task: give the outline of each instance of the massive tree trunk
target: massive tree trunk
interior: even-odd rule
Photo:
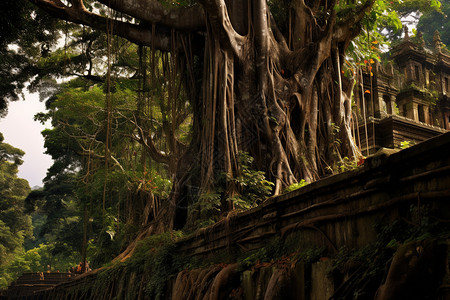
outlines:
[[[155,0],[98,0],[110,9],[136,18],[140,25],[100,16],[88,11],[81,0],[72,0],[68,6],[58,0],[29,0],[60,18],[104,30],[110,23],[113,33],[139,44],[163,51],[169,51],[185,57],[186,83],[194,110],[193,139],[187,150],[179,160],[171,199],[160,214],[163,227],[182,227],[186,221],[186,207],[191,202],[190,195],[216,188],[218,175],[226,173],[230,178],[239,174],[238,151],[245,151],[255,158],[257,168],[266,172],[267,177],[275,183],[274,194],[279,194],[283,187],[302,179],[312,181],[333,172],[342,156],[353,157],[359,154],[351,135],[351,99],[352,81],[340,75],[348,42],[359,32],[359,24],[367,11],[371,9],[374,0],[368,0],[359,6],[350,0],[355,8],[345,16],[337,16],[336,0],[309,1],[305,0],[273,0],[270,8],[266,0],[201,0],[187,7],[171,7]],[[230,182],[225,186],[224,198],[234,194],[236,187]],[[272,15],[271,8],[277,9],[277,15]]]

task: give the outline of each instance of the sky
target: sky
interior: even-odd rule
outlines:
[[[52,126],[48,123],[45,126],[33,120],[34,115],[38,112],[45,112],[45,104],[39,101],[39,95],[25,92],[25,100],[10,102],[8,108],[8,115],[4,118],[0,119],[0,130],[3,134],[5,139],[4,142],[9,144],[24,151],[26,155],[23,157],[24,163],[19,168],[18,177],[28,180],[30,187],[39,186],[43,186],[42,180],[46,175],[47,169],[52,165],[52,158],[48,155],[44,154],[44,140],[41,131]]]

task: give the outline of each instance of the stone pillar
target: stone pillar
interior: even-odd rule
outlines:
[[[444,129],[450,130],[450,113],[448,112],[443,114],[444,118]]]
[[[407,117],[411,119],[412,119],[417,122],[419,121],[418,110],[418,104],[416,103],[412,103],[412,105],[411,109],[408,109],[408,113]]]
[[[387,112],[387,108],[384,104],[384,100],[382,95],[380,94],[378,94],[376,98],[375,100],[374,98],[375,103],[374,104],[376,112],[375,116],[379,118],[382,118],[386,116]]]
[[[390,100],[391,114],[393,115],[397,115],[398,113],[398,108],[396,108],[396,97],[394,96],[390,96]]]
[[[332,264],[331,260],[327,260],[312,264],[311,271],[311,300],[318,300],[329,299],[333,295],[334,291],[334,286],[332,278],[330,278],[329,274]]]
[[[414,69],[413,65],[409,60],[406,65],[406,80],[407,84],[411,83],[414,79]]]
[[[423,107],[424,115],[424,123],[432,125],[431,124],[429,107],[428,105],[424,105]]]
[[[244,297],[245,300],[250,300],[255,298],[256,292],[254,287],[255,283],[253,281],[255,280],[252,278],[253,272],[249,270],[242,272],[242,285],[243,289]]]

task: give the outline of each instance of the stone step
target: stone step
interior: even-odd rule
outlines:
[[[57,272],[53,273],[43,273],[43,280],[40,273],[25,273],[14,282],[11,285],[5,293],[7,299],[15,299],[19,297],[23,297],[30,296],[39,291],[47,290],[56,286],[61,283],[71,280],[71,278],[75,277],[75,274],[67,273],[62,273]]]

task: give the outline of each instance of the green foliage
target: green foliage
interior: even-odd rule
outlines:
[[[70,174],[65,174],[47,182],[44,189],[31,192],[26,199],[25,202],[28,212],[34,212],[34,216],[41,216],[33,219],[39,222],[39,226],[35,232],[35,238],[42,243],[50,242],[54,244],[53,252],[68,255],[73,252],[78,252],[80,248],[80,244],[82,233],[81,219],[78,212],[78,200],[75,194],[77,183],[77,177]],[[36,246],[32,240],[27,243]],[[36,222],[32,225],[37,226]]]
[[[55,19],[38,9],[27,0],[6,0],[0,2],[0,10],[4,16],[0,21],[0,29],[2,33],[0,39],[0,117],[6,113],[8,101],[17,101],[22,95],[22,91],[25,87],[26,83],[34,79],[34,77],[42,71],[36,66],[36,60],[42,55],[48,53],[49,49],[56,41],[59,37],[62,22]]]
[[[375,62],[380,61],[383,53],[392,42],[397,42],[400,38],[403,28],[401,19],[414,14],[424,14],[424,16],[430,15],[443,17],[441,8],[447,5],[441,6],[440,1],[434,0],[398,0],[392,1],[380,0],[376,0],[371,11],[366,14],[362,22],[362,26],[360,34],[351,41],[346,52],[346,60],[342,70],[344,76],[348,78],[355,77],[358,70],[363,69],[368,73],[372,75],[372,69]],[[342,1],[336,5],[338,20],[343,20],[350,15],[355,13],[358,4],[349,3]],[[428,32],[432,31],[430,36],[429,32],[426,39],[430,41],[435,30],[442,26],[429,26]],[[421,27],[419,25],[419,30],[424,31]]]
[[[290,192],[296,190],[305,186],[309,183],[307,182],[303,179],[298,182],[293,184],[292,184],[285,189],[285,192]]]
[[[150,171],[150,172],[138,170],[134,172],[128,172],[127,176],[127,180],[128,189],[136,190],[137,191],[142,190],[153,194],[161,199],[168,199],[172,186],[171,180],[166,178],[159,173],[155,171]]]
[[[283,255],[287,254],[285,246],[283,242],[280,237],[276,237],[268,242],[266,246],[254,251],[249,255],[241,259],[238,261],[242,262],[242,266],[244,269],[252,266],[257,263],[262,262],[270,262],[282,257]]]
[[[218,216],[220,212],[221,202],[221,194],[212,192],[210,193],[204,193],[200,194],[199,199],[197,204],[192,207],[193,213],[197,213],[199,216],[197,223],[200,228],[209,226],[213,224],[218,220]]]
[[[414,241],[429,239],[436,239],[446,241],[449,237],[449,228],[448,224],[442,223],[438,220],[430,217],[432,212],[429,206],[422,206],[410,205],[409,222],[404,219],[399,219],[387,225],[381,222],[375,225],[377,233],[377,241],[359,249],[350,249],[346,247],[341,248],[337,254],[333,257],[333,266],[330,272],[333,272],[335,278],[340,278],[345,272],[351,272],[353,278],[344,283],[338,294],[335,294],[336,299],[363,299],[372,298],[383,279],[386,274],[386,267],[392,259],[395,252],[401,245]]]
[[[434,46],[433,39],[434,34],[437,29],[440,33],[441,39],[444,44],[448,46],[450,45],[450,3],[447,1],[442,1],[441,3],[440,10],[431,10],[427,11],[421,16],[417,25],[417,30],[423,32],[424,40],[429,44]]]
[[[414,145],[415,143],[412,141],[402,141],[400,144],[400,149],[405,149],[410,147]]]
[[[146,262],[147,267],[151,268],[151,275],[149,280],[146,286],[146,291],[148,295],[152,295],[155,300],[164,299],[164,293],[167,282],[167,278],[177,273],[181,269],[182,265],[179,259],[180,257],[175,254],[176,248],[175,244],[171,243],[166,245],[158,250],[152,260]]]
[[[143,240],[139,241],[132,256],[124,262],[117,262],[110,266],[105,266],[105,270],[99,273],[97,284],[101,286],[106,282],[117,276],[117,274],[130,274],[135,273],[141,276],[145,276],[148,280],[145,288],[145,292],[148,297],[152,299],[163,299],[165,289],[168,278],[182,269],[186,263],[186,258],[177,254],[177,249],[175,243],[176,240],[182,237],[182,232],[175,231],[147,237]],[[131,297],[137,297],[137,294]]]
[[[72,253],[67,254],[55,253],[54,252],[56,245],[51,243],[48,244],[41,244],[37,247],[31,249],[27,251],[23,251],[17,254],[12,261],[7,264],[4,268],[0,269],[0,289],[6,288],[10,282],[18,278],[24,272],[46,272],[50,266],[51,271],[58,271],[65,272],[78,263],[79,259],[80,258]]]
[[[9,270],[9,266],[13,263],[15,259],[22,251],[25,238],[33,235],[31,223],[31,216],[25,213],[24,199],[30,191],[30,188],[27,181],[17,177],[18,167],[22,162],[23,151],[3,142],[3,136],[0,132],[0,288],[7,286],[10,281],[14,279],[15,273]]]
[[[138,242],[134,254],[130,259],[126,261],[125,265],[131,269],[136,270],[142,267],[141,262],[146,259],[152,255],[147,255],[153,253],[166,246],[174,243],[175,241],[183,236],[183,233],[180,231],[174,231],[172,232],[166,232],[161,234],[149,236],[142,240]]]
[[[267,263],[274,262],[285,257],[289,257],[291,262],[295,263],[299,262],[309,264],[316,262],[326,253],[326,247],[311,247],[305,248],[298,246],[298,240],[296,245],[292,245],[288,242],[283,240],[279,237],[275,237],[269,241],[266,246],[252,252],[244,257],[242,257],[238,260],[241,264],[241,269],[247,269],[261,263]]]
[[[205,227],[213,224],[218,221],[223,207],[224,190],[227,184],[232,185],[235,189],[235,195],[225,198],[225,201],[231,203],[236,211],[244,211],[257,206],[261,202],[272,193],[272,188],[274,184],[266,179],[264,172],[254,170],[252,165],[254,160],[248,153],[239,152],[240,172],[237,177],[232,177],[227,174],[223,174],[218,181],[214,191],[201,193],[197,202],[190,207],[190,215],[196,215],[196,223],[198,227]]]
[[[389,40],[395,37],[401,31],[402,24],[396,10],[393,8],[393,4],[401,1],[394,1],[376,0],[372,9],[365,17],[362,23],[361,33],[351,41],[347,50],[347,59],[343,69],[345,77],[352,77],[359,68],[366,68],[371,72],[371,65],[376,61],[380,61],[381,52],[384,47],[389,44]],[[344,20],[350,14],[355,13],[356,8],[356,4],[348,4],[345,2],[338,2],[337,9],[338,18]]]
[[[312,247],[302,250],[298,251],[293,255],[292,260],[296,261],[297,262],[301,262],[306,264],[310,264],[319,261],[320,258],[323,257],[326,252],[326,248],[324,247]]]
[[[36,119],[42,122],[51,120],[54,127],[44,131],[46,152],[52,156],[54,163],[48,171],[43,192],[36,192],[30,199],[29,207],[47,215],[47,220],[42,229],[42,235],[48,227],[47,224],[57,224],[45,234],[51,234],[52,241],[69,245],[75,251],[80,252],[81,248],[84,208],[88,214],[88,256],[94,267],[102,264],[118,255],[135,236],[144,222],[142,212],[149,201],[156,203],[168,197],[173,183],[168,178],[166,167],[152,162],[147,153],[145,148],[140,145],[137,130],[138,107],[139,95],[135,90],[139,88],[138,79],[129,79],[125,76],[114,78],[111,96],[111,129],[108,148],[109,159],[108,168],[105,167],[106,138],[105,84],[76,79],[70,81],[48,102],[49,112],[36,115]],[[129,74],[138,63],[137,46],[125,43],[124,49],[118,52],[114,69],[121,74]],[[64,51],[57,51],[51,56],[41,59],[42,66],[56,64],[69,58],[72,64],[80,48],[73,47]],[[150,107],[153,124],[164,124],[164,115],[158,105]],[[164,144],[163,131],[160,127],[154,134]],[[73,188],[64,192],[64,185],[69,185]],[[146,108],[139,116],[145,119]],[[100,43],[101,37],[93,43]],[[71,209],[66,204],[71,202]],[[139,125],[145,130],[144,125]]]
[[[427,13],[435,11],[437,12],[441,12],[442,3],[445,3],[445,1],[441,1],[435,0],[404,0],[402,1],[395,1],[393,4],[393,8],[403,17],[410,15],[418,12],[427,14]]]
[[[10,145],[6,143],[3,143],[4,139],[3,135],[4,134],[0,133],[0,161],[7,161],[16,165],[21,165],[23,161],[22,162],[21,158],[25,153],[21,150]]]
[[[390,244],[392,245],[392,239],[397,243],[406,243],[415,240],[421,240],[432,237],[437,238],[448,238],[449,232],[449,225],[441,222],[439,219],[432,217],[433,213],[429,205],[410,205],[408,219],[411,221],[407,222],[403,220],[397,220],[391,224],[386,226],[378,224],[375,227],[379,235],[379,239],[383,245]]]
[[[21,158],[24,152],[3,142],[3,137],[0,133],[0,268],[9,262],[16,252],[20,251],[25,237],[32,235],[31,226],[31,217],[24,213],[24,199],[30,191],[30,188],[27,181],[17,177],[18,167],[22,162]]]
[[[340,172],[344,172],[356,169],[357,167],[358,169],[358,161],[355,159],[349,159],[348,157],[344,157],[338,164]]]
[[[240,173],[238,177],[233,178],[228,176],[228,179],[238,188],[239,194],[229,198],[227,200],[232,202],[238,211],[242,211],[254,207],[272,193],[272,188],[274,184],[266,179],[264,172],[255,170],[252,167],[254,160],[248,153],[240,151],[239,153]]]

